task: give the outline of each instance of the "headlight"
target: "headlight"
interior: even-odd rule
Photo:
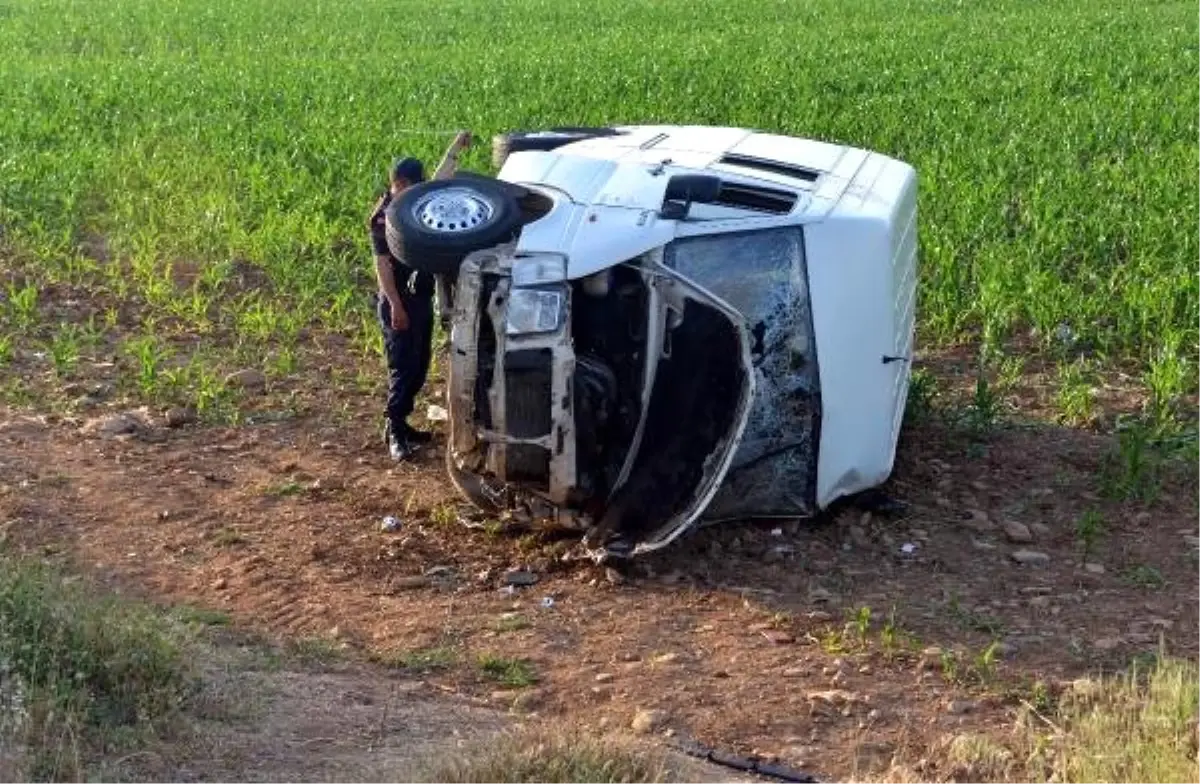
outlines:
[[[515,260],[512,269],[512,286],[517,287],[528,287],[550,283],[557,283],[566,280],[566,258],[561,256],[548,255]]]
[[[520,335],[553,332],[559,328],[564,308],[564,294],[557,291],[515,289],[510,292],[506,321],[506,335]]]

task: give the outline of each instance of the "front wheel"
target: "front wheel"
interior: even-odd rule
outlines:
[[[406,190],[389,204],[385,213],[387,243],[392,254],[413,269],[439,276],[455,276],[464,257],[472,252],[494,246],[513,239],[523,221],[516,199],[509,189],[489,178],[472,176],[424,182]]]

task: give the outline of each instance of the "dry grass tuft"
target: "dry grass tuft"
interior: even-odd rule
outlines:
[[[675,780],[663,754],[645,748],[630,739],[615,737],[600,737],[576,730],[536,726],[522,728],[476,743],[454,759],[444,761],[421,772],[416,780],[435,782],[659,782]]]
[[[880,780],[892,782],[936,781],[1163,782],[1200,782],[1197,755],[1200,738],[1198,715],[1200,700],[1200,672],[1195,661],[1160,657],[1153,665],[1133,668],[1126,674],[1102,679],[1081,679],[1061,697],[1056,708],[1046,714],[1026,704],[1010,737],[1001,739],[975,734],[953,735],[923,753],[921,761],[907,754],[897,758]]]
[[[1193,782],[1200,780],[1197,765],[1197,719],[1200,696],[1200,673],[1195,662],[1176,659],[1162,659],[1143,672],[1135,667],[1128,674],[1104,681],[1102,687],[1093,693],[1070,697],[1059,711],[1065,729],[1050,763],[1054,779],[1069,782],[1116,781]]]

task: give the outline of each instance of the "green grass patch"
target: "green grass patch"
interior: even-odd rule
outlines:
[[[974,609],[963,606],[957,596],[952,596],[947,605],[947,610],[950,615],[963,629],[982,633],[995,637],[1002,635],[1005,630],[1002,621],[990,613],[977,611]]]
[[[518,613],[505,613],[496,619],[492,626],[495,631],[502,633],[517,631],[528,628],[532,625],[530,620],[525,616]]]
[[[10,323],[18,330],[26,330],[32,327],[37,320],[38,302],[38,293],[37,286],[31,282],[27,282],[18,288],[15,284],[10,284],[7,288],[7,303],[6,314]]]
[[[281,497],[288,497],[298,495],[304,493],[304,485],[297,481],[293,480],[288,481],[272,487],[268,491],[269,494]]]
[[[1152,566],[1141,564],[1135,564],[1122,571],[1121,578],[1129,584],[1143,588],[1152,589],[1161,589],[1165,584],[1165,580],[1160,570]]]
[[[487,654],[479,658],[478,665],[481,672],[486,678],[507,687],[520,688],[536,684],[539,679],[533,663],[527,659],[504,657]]]
[[[1173,420],[1155,419],[1153,412],[1150,416],[1126,417],[1118,421],[1113,443],[1103,458],[1100,475],[1101,489],[1108,498],[1125,501],[1138,501],[1149,504],[1157,500],[1169,479],[1185,472],[1195,475],[1198,457],[1196,425],[1185,426]]]
[[[101,754],[132,747],[167,730],[197,685],[185,651],[186,637],[165,616],[141,606],[97,597],[79,582],[69,581],[43,565],[0,554],[0,747],[22,750],[17,763],[22,776],[35,780],[80,780],[87,777],[92,762]]]
[[[52,360],[55,372],[60,377],[68,376],[74,368],[79,359],[81,338],[79,327],[73,324],[61,324],[54,334],[48,348],[48,352]]]
[[[1054,694],[1040,681],[1009,689],[1009,696],[1021,706],[1015,727],[1005,733],[973,732],[944,736],[920,752],[927,766],[922,773],[909,768],[906,760],[897,760],[882,781],[952,780],[957,781],[1112,782],[1137,781],[1196,782],[1200,674],[1194,661],[1153,655],[1144,662],[1136,662],[1124,673],[1106,677],[1080,678]]]
[[[372,657],[375,661],[389,667],[416,673],[423,673],[452,668],[458,662],[458,655],[453,648],[443,646],[427,648],[389,651]]]
[[[1094,551],[1096,546],[1106,529],[1106,523],[1102,516],[1095,510],[1086,510],[1078,519],[1075,524],[1075,531],[1076,537],[1082,548],[1082,556],[1085,562]]]
[[[1068,426],[1083,426],[1092,424],[1096,416],[1094,394],[1089,371],[1083,361],[1069,364],[1061,364],[1058,370],[1058,385],[1055,398],[1061,421]]]
[[[1059,707],[1059,719],[1064,730],[1048,763],[1054,780],[1067,782],[1120,781],[1186,782],[1197,780],[1197,707],[1200,700],[1200,676],[1195,662],[1176,659],[1163,659],[1145,667],[1133,667],[1127,674],[1106,680],[1096,690],[1070,697]]]
[[[171,614],[181,623],[213,627],[231,626],[232,618],[228,613],[223,611],[185,605],[181,605],[174,608]]]
[[[1060,405],[1069,420],[1089,417],[1086,381],[1070,369],[1079,357],[1133,360],[1162,412],[1177,416],[1182,394],[1195,391],[1200,295],[1194,267],[1200,248],[1187,218],[1198,212],[1197,16],[1191,3],[1037,2],[950,6],[933,0],[869,0],[863,3],[712,0],[608,0],[567,6],[548,0],[518,2],[366,0],[353,5],[182,0],[173,4],[13,0],[2,11],[0,68],[7,84],[0,148],[7,151],[0,188],[7,275],[0,293],[0,333],[35,331],[57,305],[58,283],[104,298],[105,311],[160,337],[179,336],[201,345],[276,351],[275,372],[290,373],[292,352],[309,328],[337,332],[350,356],[377,363],[380,340],[363,296],[372,284],[364,216],[394,156],[411,153],[433,165],[457,128],[468,127],[484,141],[501,130],[650,121],[750,126],[877,150],[913,163],[921,179],[919,327],[923,344],[1032,345],[1063,364]],[[138,384],[156,395],[164,357],[138,354]],[[989,387],[979,387],[972,424],[994,422]],[[492,171],[484,143],[466,152],[464,168]],[[572,34],[598,18],[618,20],[587,39]],[[65,335],[54,356],[69,370],[72,342]],[[377,392],[378,373],[352,376],[365,392]],[[392,17],[420,19],[417,28],[376,23]],[[376,53],[404,51],[404,69]],[[214,396],[194,379],[199,404]],[[392,94],[413,98],[398,113]]]
[[[432,508],[429,513],[429,519],[431,524],[441,527],[447,527],[457,523],[458,517],[457,504],[450,502],[446,502],[437,505]]]
[[[222,527],[213,536],[213,543],[219,547],[233,547],[238,545],[247,543],[248,539],[235,529],[228,527]]]
[[[284,646],[284,653],[293,658],[301,664],[311,666],[315,665],[319,666],[332,664],[343,659],[345,655],[345,649],[338,641],[324,637],[309,636],[289,639]]]

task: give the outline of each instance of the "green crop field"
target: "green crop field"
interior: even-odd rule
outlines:
[[[1194,2],[871,0],[863,3],[720,0],[478,0],[270,3],[258,0],[3,0],[0,4],[0,266],[0,363],[31,349],[43,351],[65,375],[86,348],[120,338],[116,353],[133,359],[145,392],[158,390],[174,357],[202,358],[167,380],[202,403],[220,399],[219,355],[230,346],[284,374],[297,367],[296,343],[312,331],[346,335],[368,355],[376,338],[367,306],[370,255],[362,222],[393,155],[410,152],[433,164],[456,128],[469,128],[485,140],[503,130],[559,124],[694,123],[746,126],[866,147],[909,161],[921,175],[921,338],[926,346],[962,342],[1004,353],[1051,356],[1067,386],[1112,367],[1125,368],[1160,402],[1194,392],[1198,335],[1198,23]],[[48,308],[55,285],[94,292],[98,305],[66,312]],[[491,170],[484,143],[465,158],[467,169]]]
[[[627,757],[621,733],[653,752],[663,732],[810,771],[823,780],[1187,780],[1196,773],[1196,518],[1200,333],[1200,22],[1193,0],[0,0],[0,780],[173,780],[203,769],[211,778],[308,777],[432,780],[672,780],[656,757]],[[903,446],[883,495],[829,507],[814,521],[731,521],[636,563],[593,564],[521,500],[513,514],[471,509],[446,477],[442,434],[418,460],[395,466],[380,439],[386,388],[366,220],[396,155],[417,155],[433,168],[459,128],[476,134],[462,168],[492,174],[491,137],[510,130],[642,123],[737,126],[867,148],[910,162],[919,174],[919,329]],[[429,407],[445,385],[439,354],[411,424],[429,430]],[[156,608],[94,600],[110,592],[151,600]],[[534,732],[496,739],[509,719]],[[614,532],[606,503],[596,542]],[[698,767],[696,778],[719,780],[723,769]]]

